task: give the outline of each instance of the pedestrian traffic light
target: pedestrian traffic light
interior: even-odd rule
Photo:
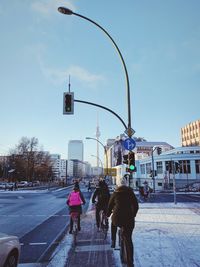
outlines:
[[[149,176],[153,178],[157,176],[157,171],[155,169],[153,173],[153,170],[150,170],[150,172]]]
[[[133,152],[129,152],[129,172],[136,172],[137,170],[135,164],[135,153]]]
[[[162,148],[161,147],[157,147],[157,153],[159,156],[162,152]]]
[[[66,93],[65,91],[63,99],[63,114],[74,114],[74,93],[72,92],[68,92]]]
[[[123,155],[123,162],[124,164],[128,164],[128,155]]]

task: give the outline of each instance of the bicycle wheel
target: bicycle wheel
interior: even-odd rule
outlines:
[[[73,245],[76,246],[77,242],[77,238],[78,230],[76,222],[74,222],[73,236]]]

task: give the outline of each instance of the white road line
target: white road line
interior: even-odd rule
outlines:
[[[75,252],[84,252],[91,251],[89,252],[94,251],[104,251],[111,250],[113,249],[109,246],[111,245],[90,245],[88,246],[78,246],[75,248]]]
[[[47,243],[45,242],[41,242],[39,243],[30,243],[28,244],[33,246],[36,245],[47,245]]]

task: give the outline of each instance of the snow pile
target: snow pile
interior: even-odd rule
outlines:
[[[188,204],[184,203],[175,205],[172,203],[152,204],[148,203],[141,203],[139,211],[136,220],[136,226],[133,234],[135,254],[135,263],[136,267],[144,266],[145,267],[175,267],[195,267],[200,266],[200,255],[199,251],[200,243],[200,203],[192,203]]]

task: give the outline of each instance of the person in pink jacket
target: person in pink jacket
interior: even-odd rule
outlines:
[[[78,228],[79,232],[81,230],[80,223],[80,216],[82,213],[82,205],[86,204],[85,203],[85,200],[83,195],[81,191],[80,190],[79,185],[80,184],[76,183],[73,190],[69,195],[66,202],[69,207],[69,214],[71,215],[72,212],[77,212],[79,213],[78,220]],[[70,218],[70,230],[69,232],[71,235],[73,227],[73,221],[71,216]]]

